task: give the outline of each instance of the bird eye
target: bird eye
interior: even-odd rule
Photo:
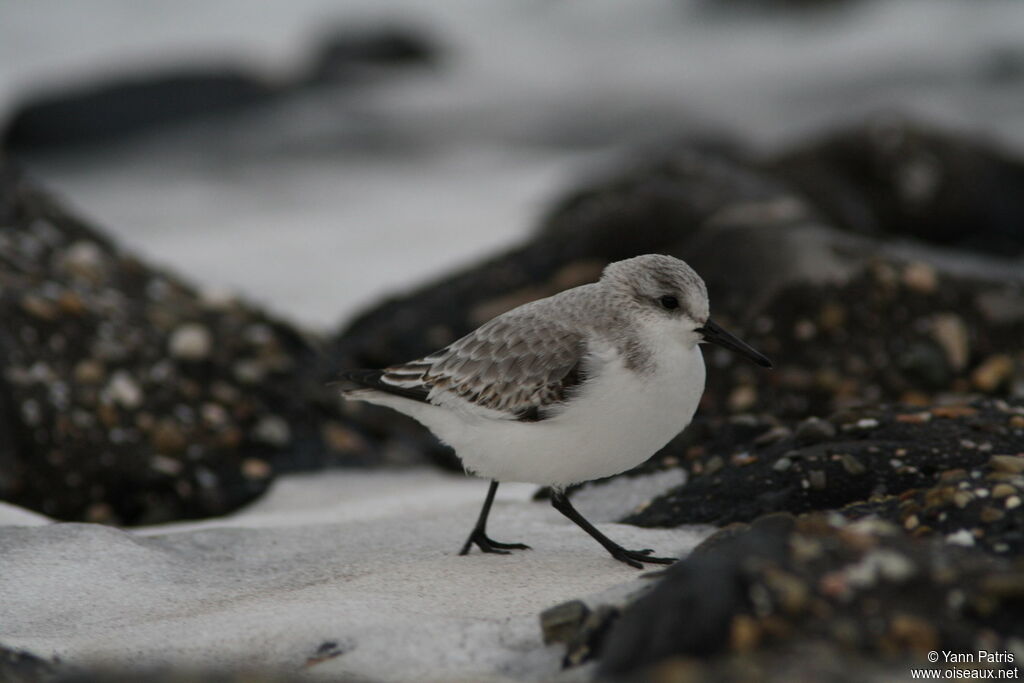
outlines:
[[[673,310],[678,308],[679,304],[678,300],[675,296],[667,295],[661,297],[658,301],[662,307],[668,310]]]

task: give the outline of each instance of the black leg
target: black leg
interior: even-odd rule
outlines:
[[[635,551],[626,549],[612,541],[598,530],[577,511],[563,492],[552,492],[552,506],[579,526],[601,544],[616,559],[638,569],[644,568],[642,563],[670,564],[676,561],[676,558],[665,558],[649,556],[653,551],[649,549]]]
[[[485,553],[507,554],[510,549],[529,549],[529,545],[521,544],[512,544],[497,542],[487,537],[485,529],[488,517],[498,485],[497,481],[492,480],[481,512],[474,528],[459,554],[466,556],[474,543]]]

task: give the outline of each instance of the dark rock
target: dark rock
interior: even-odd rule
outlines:
[[[0,681],[11,683],[47,683],[57,680],[61,670],[52,662],[43,659],[33,654],[23,650],[13,649],[0,645]]]
[[[872,680],[899,672],[904,676],[909,663],[926,666],[923,656],[932,649],[974,653],[980,646],[990,651],[1007,651],[1024,632],[1024,623],[1019,619],[1021,568],[1009,562],[939,542],[911,539],[895,528],[878,522],[861,525],[829,522],[823,515],[809,515],[794,519],[775,515],[756,521],[749,529],[734,531],[666,570],[662,581],[624,610],[604,639],[598,674],[616,680],[649,680],[664,667],[682,667],[688,681],[732,680],[724,672],[748,671],[743,680],[780,680],[779,671],[806,673],[820,668],[826,675],[814,680],[850,680],[827,662],[830,656],[857,666],[868,664]],[[795,652],[818,652],[811,662],[796,661]]]
[[[342,413],[334,390],[326,386],[327,373],[319,349],[301,332],[240,301],[211,301],[175,275],[148,266],[78,219],[0,162],[0,359],[0,498],[60,519],[137,524],[225,514],[265,491],[275,472],[335,464],[365,464],[387,461],[388,449]],[[244,362],[255,370],[241,377],[235,367]]]
[[[582,601],[575,600],[557,605],[544,611],[540,616],[541,627],[544,643],[549,644],[558,642],[567,643],[571,638],[581,627],[591,611]]]
[[[337,29],[321,42],[308,77],[311,81],[331,81],[365,76],[368,69],[395,68],[405,68],[411,66],[433,66],[440,60],[441,52],[435,41],[428,37],[422,30],[403,25],[380,25],[382,26],[346,27]]]
[[[779,156],[768,167],[790,181],[837,225],[859,233],[877,235],[904,235],[928,242],[1004,256],[1024,254],[1024,195],[1020,190],[1024,177],[1022,162],[984,143],[955,136],[900,118],[883,117],[861,126],[841,131]]]
[[[195,70],[140,74],[113,81],[100,82],[69,91],[65,90],[42,94],[24,104],[13,114],[0,139],[0,146],[13,151],[66,149],[70,146],[112,141],[143,131],[249,107],[269,101],[278,94],[275,86],[235,69],[204,68]]]
[[[1012,470],[1024,464],[1024,421],[1024,404],[988,400],[962,406],[935,407],[928,409],[887,406],[863,408],[834,416],[830,421],[838,427],[832,437],[801,444],[800,434],[767,444],[737,438],[725,422],[714,436],[702,438],[702,449],[680,463],[688,473],[688,482],[667,492],[623,521],[643,526],[674,526],[691,523],[725,524],[751,520],[768,512],[785,511],[796,513],[818,510],[837,510],[854,519],[873,513],[919,535],[929,532],[954,533],[962,529],[975,530],[977,545],[1000,554],[1024,552],[1024,513],[1012,501],[1024,485],[1024,472]],[[748,453],[755,461],[734,464],[733,453]],[[949,481],[951,471],[964,473],[958,481]],[[992,488],[998,483],[1005,484],[997,493]],[[663,452],[674,453],[681,449],[670,447]]]

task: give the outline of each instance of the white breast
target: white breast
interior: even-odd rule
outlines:
[[[454,448],[467,470],[487,478],[561,486],[620,473],[643,462],[679,433],[691,420],[704,389],[705,367],[699,347],[687,348],[672,339],[655,351],[657,370],[644,376],[627,369],[618,354],[607,348],[598,360],[601,370],[590,378],[562,414],[537,422],[497,420],[422,404],[414,408],[401,398],[403,410],[430,428],[437,436]]]

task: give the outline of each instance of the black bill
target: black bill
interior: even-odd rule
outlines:
[[[768,368],[772,368],[772,362],[766,357],[738,338],[725,330],[709,318],[703,327],[696,330],[703,335],[704,341],[715,344],[736,352],[761,366]]]

